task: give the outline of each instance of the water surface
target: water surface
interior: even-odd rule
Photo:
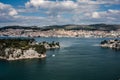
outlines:
[[[59,41],[61,45],[61,48],[56,50],[51,50],[47,51],[47,58],[43,59],[30,59],[26,60],[10,61],[0,61],[0,80],[119,80],[120,78],[120,51],[116,51],[109,49],[105,49],[98,46],[101,40],[105,40],[103,39],[87,38],[36,38],[36,41],[40,42],[42,41],[46,41],[50,42],[55,41]]]

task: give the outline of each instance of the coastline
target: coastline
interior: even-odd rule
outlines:
[[[82,37],[70,36],[42,36],[38,37],[40,36],[35,37],[37,36],[33,37],[23,36],[0,36],[0,38],[120,38],[120,37],[104,37],[94,36],[90,37],[92,36],[87,37],[89,36],[85,37],[87,36]]]
[[[15,38],[6,38],[4,39],[0,39],[0,50],[1,48],[0,53],[0,59],[4,59],[9,61],[10,60],[16,60],[25,59],[40,58],[44,58],[48,55],[46,55],[46,51],[50,49],[56,49],[60,48],[59,42],[54,42],[54,41],[50,43],[46,42],[47,41],[41,42],[39,43],[34,40],[36,39],[31,38],[33,39],[29,39]]]
[[[0,60],[4,60],[11,61],[19,60],[32,59],[38,59],[36,58],[40,59],[45,58],[47,57],[45,53],[43,56],[42,54],[39,58],[39,56],[33,57],[25,57],[15,58],[7,59],[4,57],[0,57]]]
[[[120,50],[120,40],[116,39],[114,40],[105,40],[101,42],[100,46],[104,48],[108,48],[116,50]]]
[[[55,30],[56,29],[52,30],[43,31],[39,30],[32,30],[18,29],[13,30],[15,29],[8,29],[4,31],[0,31],[0,36],[4,36],[15,37],[28,37],[32,38],[39,37],[72,37],[87,38],[91,38],[89,37],[96,38],[103,38],[107,37],[114,38],[120,38],[120,30],[116,31],[110,30],[112,31],[106,31],[92,30],[94,31],[90,30],[63,30],[65,29]]]

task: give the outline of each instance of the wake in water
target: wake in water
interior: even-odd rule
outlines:
[[[73,43],[69,42],[64,41],[66,42],[61,42],[60,44],[61,48],[69,47],[73,45]]]
[[[101,46],[98,44],[94,44],[91,46]]]

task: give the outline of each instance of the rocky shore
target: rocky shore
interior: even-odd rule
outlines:
[[[120,40],[114,39],[116,40],[105,40],[101,42],[100,46],[104,48],[109,48],[117,50],[120,50]]]
[[[42,58],[46,57],[46,56],[45,52],[44,54],[41,54],[36,51],[32,48],[30,48],[27,50],[18,49],[14,48],[6,48],[4,52],[4,56],[0,56],[0,59],[12,60],[25,59],[38,58]]]
[[[44,42],[39,43],[37,42],[33,39],[0,39],[0,59],[11,60],[27,59],[36,58],[45,58],[46,56],[46,50],[49,49],[53,49],[60,48],[59,42],[55,42],[53,41],[52,43]]]

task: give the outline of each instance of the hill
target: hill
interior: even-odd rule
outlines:
[[[84,25],[78,25],[71,24],[67,25],[58,25],[44,26],[43,27],[31,26],[25,27],[27,26],[7,26],[0,28],[0,30],[13,29],[20,29],[31,30],[29,29],[35,30],[39,30],[43,31],[57,29],[73,30],[96,30],[107,31],[116,30],[120,30],[120,25],[112,24],[98,24]]]
[[[41,30],[41,28],[36,26],[4,26],[6,27],[1,27],[0,30],[13,29],[20,29],[31,30],[29,29],[36,30]]]
[[[108,31],[115,30],[119,30],[120,29],[120,25],[115,25],[111,24],[113,25],[109,24],[99,24],[85,25],[76,25],[72,24],[70,25],[56,25],[50,26],[46,26],[45,29],[50,29],[48,30],[53,29],[59,29],[72,30],[101,30]]]

